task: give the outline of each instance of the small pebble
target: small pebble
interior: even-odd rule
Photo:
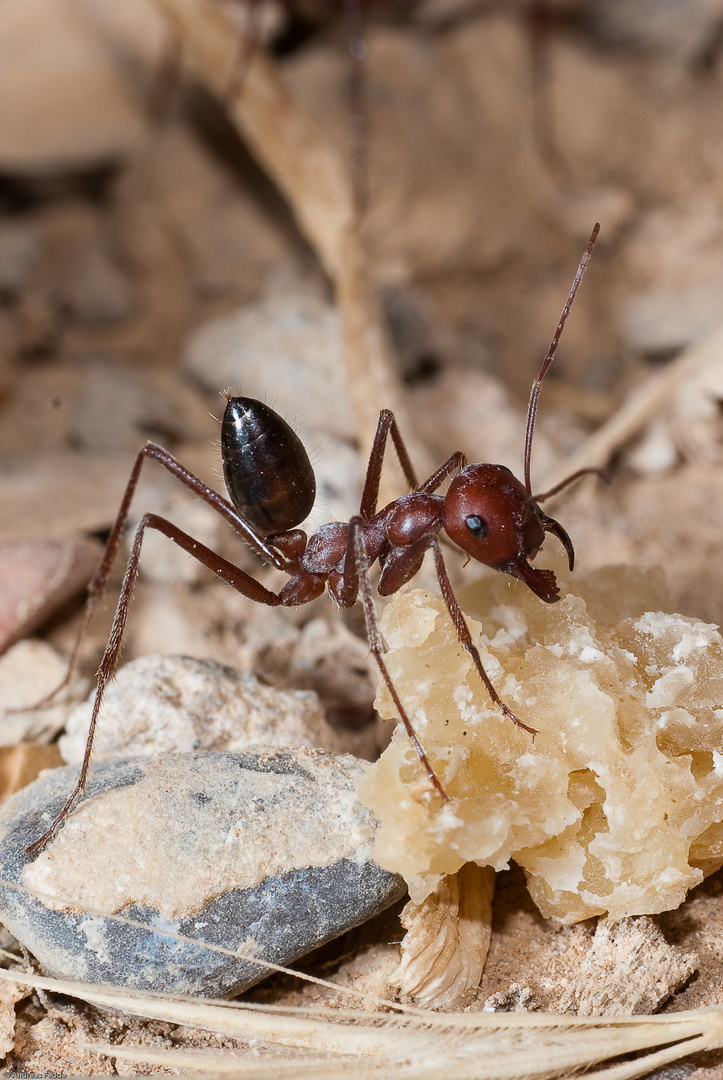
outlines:
[[[162,201],[165,224],[185,253],[196,295],[208,299],[222,296],[236,302],[240,299],[257,297],[266,282],[291,256],[288,232],[275,215],[262,212],[252,187],[239,181],[238,171],[228,168],[221,156],[211,155],[187,124],[170,122],[164,125],[162,139],[157,139],[142,167],[148,169],[153,187]],[[212,384],[213,393],[220,388]],[[148,207],[149,215],[156,212]]]
[[[103,548],[96,542],[84,539],[58,539],[54,540],[30,540],[0,545],[0,653],[4,652],[10,645],[33,632],[63,603],[87,585],[100,561]]]
[[[103,44],[84,5],[68,0],[10,0],[0,6],[0,49],[4,61],[0,70],[0,167],[9,172],[51,172],[88,168],[127,156],[141,147],[148,128],[141,108],[125,81],[121,65],[115,62],[110,47]]]
[[[358,800],[354,786],[367,767],[361,761],[316,750],[255,747],[244,753],[197,752],[101,763],[91,768],[86,797],[45,850],[32,862],[24,850],[48,827],[77,780],[77,769],[68,767],[48,773],[9,800],[0,813],[0,907],[0,920],[36,957],[44,970],[56,976],[164,992],[229,997],[262,980],[270,971],[248,957],[285,965],[378,913],[402,896],[406,888],[399,877],[381,870],[370,858],[377,822]]]
[[[127,453],[108,456],[91,456],[73,451],[55,449],[51,452],[36,452],[31,456],[3,455],[0,459],[1,482],[0,487],[0,538],[7,542],[31,538],[46,539],[50,521],[56,536],[76,536],[83,532],[93,532],[110,528],[117,514],[119,501],[129,477],[129,461]]]
[[[289,685],[314,689],[326,701],[366,710],[371,713],[377,686],[376,675],[367,641],[355,635],[338,619],[325,616],[312,619],[302,628],[289,661]]]
[[[46,743],[51,741],[64,726],[71,711],[88,692],[88,680],[77,675],[42,708],[34,707],[60,686],[68,672],[68,661],[45,642],[31,639],[17,643],[0,658],[0,746],[13,746],[19,743]]]
[[[105,244],[98,241],[86,245],[77,253],[66,280],[57,286],[58,298],[65,312],[75,321],[92,326],[101,326],[122,320],[132,314],[135,300],[133,287]]]
[[[363,478],[359,452],[348,443],[324,430],[318,434],[310,431],[305,416],[299,430],[307,449],[311,453],[317,488],[317,495],[315,504],[306,526],[309,533],[330,520],[347,521],[359,512]],[[347,437],[352,429],[347,430]]]
[[[278,690],[261,682],[255,675],[226,667],[209,660],[199,660],[188,657],[150,655],[126,664],[107,688],[94,746],[94,760],[177,751],[210,750],[238,751],[259,743],[277,746],[320,746],[329,748],[332,737],[317,696],[313,691]],[[79,764],[83,757],[95,693],[94,689],[86,702],[77,706],[70,716],[60,744],[61,755],[67,764]]]
[[[624,254],[627,272],[636,283],[621,305],[619,320],[628,345],[637,351],[654,356],[670,355],[715,332],[721,324],[720,297],[723,286],[723,270],[720,263],[720,249],[723,238],[723,215],[716,201],[699,197],[677,202],[641,215],[628,237]]]
[[[603,918],[598,921],[588,952],[581,964],[579,971],[567,984],[557,1007],[560,1012],[588,1016],[645,1014],[656,1012],[671,995],[688,981],[701,964],[697,955],[669,943],[651,916],[637,916],[614,921]]]

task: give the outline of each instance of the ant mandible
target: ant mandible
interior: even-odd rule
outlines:
[[[276,593],[163,517],[146,512],[136,530],[108,642],[100,665],[91,721],[78,783],[49,829],[27,850],[31,855],[53,837],[85,789],[96,726],[104,694],[117,664],[146,528],[158,530],[247,598],[269,606],[294,606],[310,602],[327,590],[341,608],[362,602],[370,650],[408,735],[434,788],[446,803],[447,796],[426,755],[383,661],[385,648],[376,617],[369,568],[377,561],[382,569],[377,589],[382,597],[395,593],[419,571],[426,551],[431,548],[442,595],[462,645],[467,650],[493,703],[519,728],[533,736],[537,731],[520,720],[498,695],[486,673],[454,593],[440,549],[439,535],[443,530],[458,547],[479,562],[523,580],[546,604],[560,599],[556,579],[552,570],[533,568],[530,563],[549,531],[562,541],[572,571],[575,551],[565,528],[543,512],[538,504],[593,469],[581,469],[543,495],[533,496],[530,479],[531,448],[541,384],[555,356],[560,337],[599,232],[596,224],[581,260],[549,350],[531,390],[526,422],[523,485],[506,466],[482,463],[467,465],[464,454],[456,452],[420,486],[392,412],[381,411],[367,469],[359,513],[349,521],[324,524],[309,538],[296,526],[307,517],[315,500],[315,477],[303,444],[287,423],[267,405],[254,399],[228,395],[221,430],[221,450],[228,501],[187,470],[167,450],[150,442],[139,452],[100,565],[89,586],[86,611],[71,665],[71,671],[96,597],[102,593],[120,541],[144,459],[155,459],[219,513],[263,559],[290,576],[283,588]],[[377,502],[384,454],[390,437],[411,491],[378,511]],[[434,494],[441,484],[455,473],[445,496]]]

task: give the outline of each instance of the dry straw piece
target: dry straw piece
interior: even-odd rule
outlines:
[[[651,376],[634,391],[609,420],[596,431],[571,455],[547,476],[541,484],[542,489],[552,488],[579,469],[601,466],[610,460],[615,453],[655,419],[667,405],[689,386],[693,387],[699,398],[707,400],[713,409],[721,378],[719,374],[723,358],[723,326],[683,350],[665,369]],[[693,439],[708,445],[710,421],[708,417],[694,425]],[[705,437],[699,432],[702,425]]]
[[[205,0],[155,0],[176,31],[195,75],[216,97],[226,101],[230,116],[257,160],[285,196],[301,230],[310,243],[333,282],[344,331],[344,351],[350,396],[363,457],[371,447],[380,410],[387,407],[397,413],[412,457],[421,472],[427,471],[427,453],[416,440],[394,369],[381,312],[370,281],[349,172],[337,150],[327,142],[289,92],[272,60],[257,43],[247,49],[247,61],[241,86],[230,102],[226,99],[238,59],[239,31],[227,18],[219,5]],[[381,505],[397,494],[382,477]]]
[[[480,981],[490,946],[493,896],[495,875],[491,868],[467,863],[455,874],[444,877],[431,894],[419,904],[410,901],[402,911],[401,922],[407,932],[403,940],[400,966],[389,981],[401,991],[403,997],[411,997],[421,1005],[438,1008],[462,1007],[473,997]]]
[[[84,1048],[113,1058],[192,1070],[199,1074],[250,1078],[285,1077],[348,1077],[354,1080],[415,1080],[442,1075],[448,1080],[550,1080],[584,1071],[587,1079],[630,1080],[683,1057],[723,1045],[723,1006],[659,1016],[585,1018],[525,1013],[427,1013],[411,1009],[395,1015],[320,1007],[298,1008],[176,998],[55,980],[30,973],[0,970],[0,980],[65,995],[103,1008],[219,1033],[251,1044],[250,1049],[191,1051],[94,1045]],[[620,1056],[641,1052],[638,1058],[600,1070],[593,1068]]]

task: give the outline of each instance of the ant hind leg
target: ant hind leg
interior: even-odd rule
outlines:
[[[260,556],[279,569],[286,569],[285,557],[259,537],[231,504],[183,466],[170,453],[160,446],[149,442],[138,453],[126,487],[99,566],[88,586],[85,612],[73,649],[66,674],[62,682],[43,698],[32,706],[33,710],[43,708],[69,683],[78,665],[81,650],[97,599],[103,595],[108,578],[116,557],[121,538],[124,532],[132,500],[137,487],[143,463],[148,458],[155,460],[210,506],[231,525]]]
[[[76,787],[47,831],[26,850],[29,855],[35,854],[54,836],[85,789],[97,722],[106,688],[116,669],[120,653],[132,594],[138,571],[143,537],[147,527],[161,532],[241,594],[252,600],[270,606],[278,606],[281,602],[279,595],[267,589],[249,575],[162,517],[148,512],[141,520],[135,534],[109,637],[97,675],[97,686],[83,761]]]

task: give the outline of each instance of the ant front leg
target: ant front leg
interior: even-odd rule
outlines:
[[[138,571],[143,537],[147,528],[157,529],[241,594],[254,601],[269,606],[277,606],[283,602],[282,596],[267,589],[248,574],[180,529],[168,520],[149,512],[142,519],[135,534],[108,641],[97,675],[97,686],[84,756],[77,785],[49,829],[26,850],[30,856],[46,844],[56,833],[85,789],[98,717],[106,688],[117,667],[132,594]],[[100,569],[107,571],[105,560]],[[96,577],[105,580],[99,571]]]
[[[534,737],[538,731],[522,722],[502,700],[492,684],[485,670],[478,650],[473,641],[463,613],[457,600],[444,563],[439,543],[435,540],[432,545],[434,553],[436,571],[442,595],[460,641],[471,657],[475,667],[492,701],[517,727]]]
[[[432,474],[419,489],[420,492],[431,494],[439,487],[441,483],[456,471],[463,468],[466,464],[467,460],[465,454],[459,451],[451,455],[449,459]]]

